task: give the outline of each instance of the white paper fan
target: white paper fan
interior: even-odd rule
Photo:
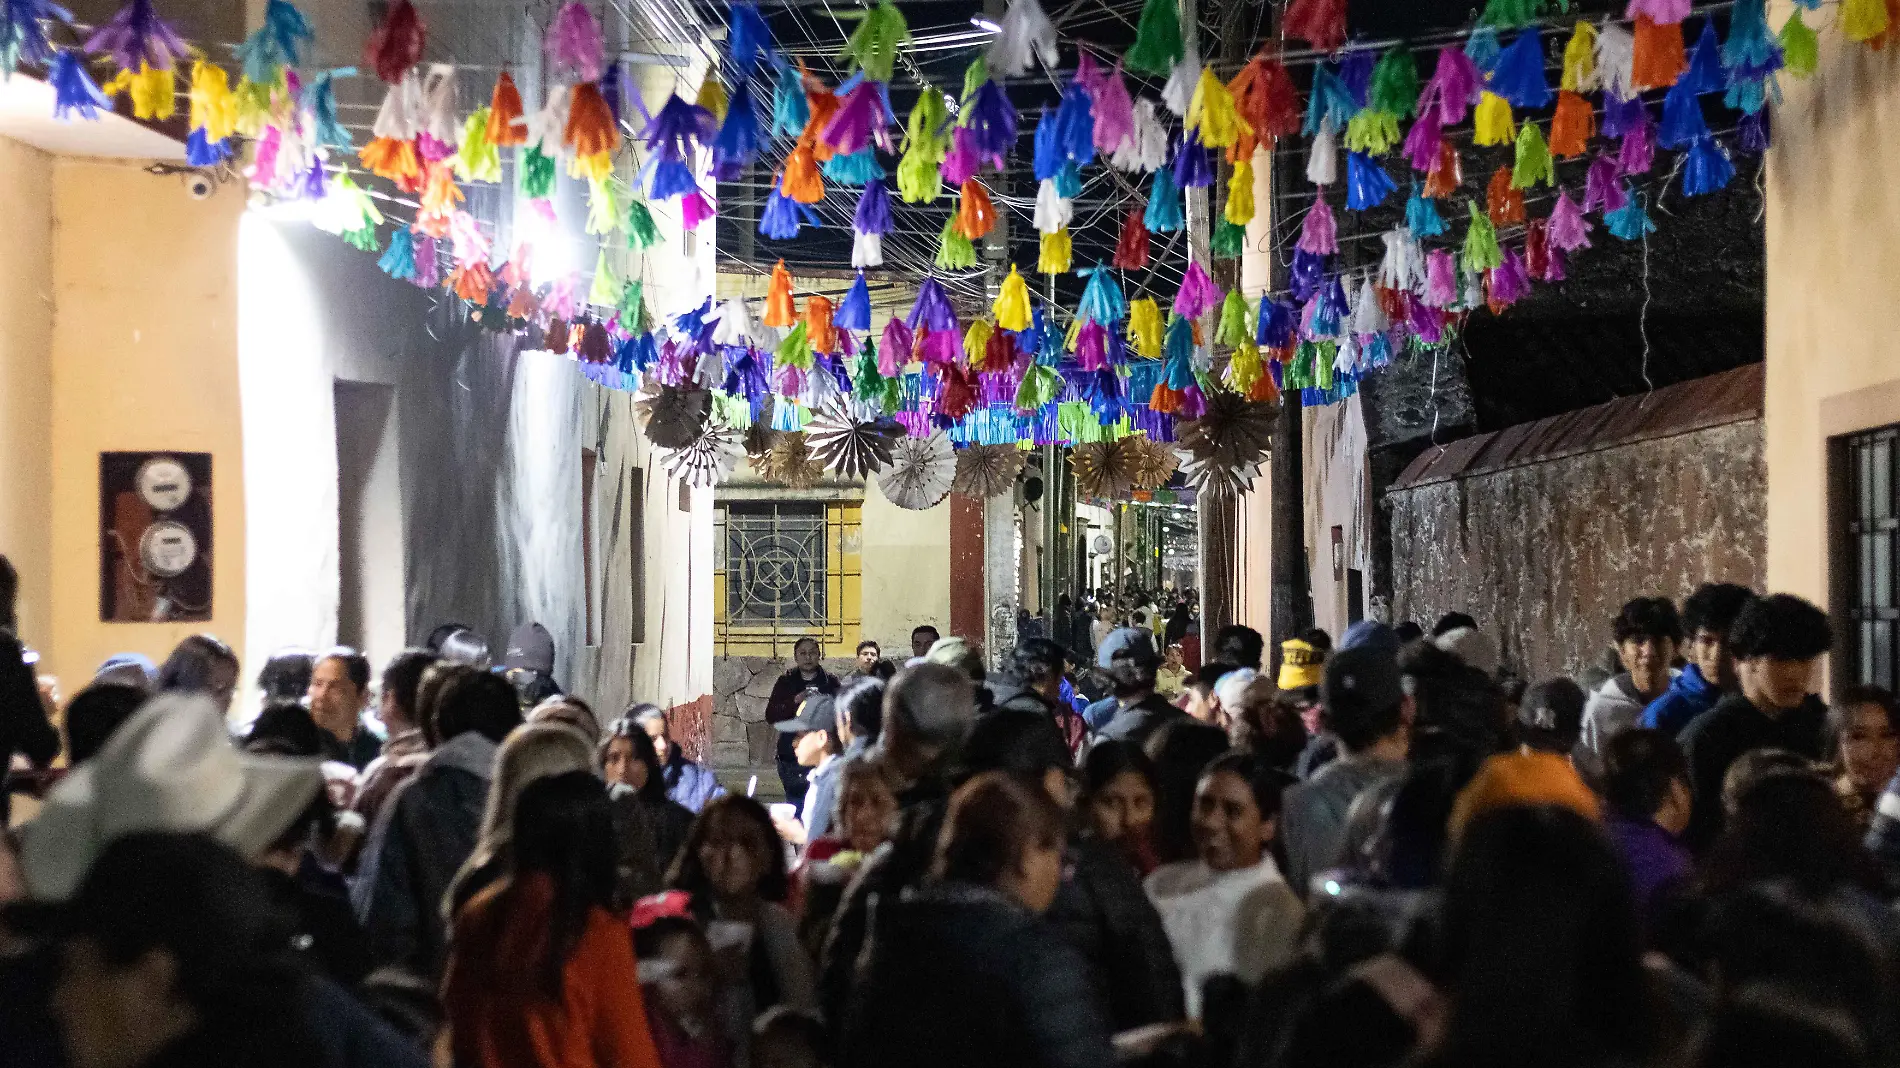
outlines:
[[[939,504],[949,493],[953,483],[956,463],[954,450],[947,436],[941,431],[935,431],[927,438],[904,437],[895,444],[891,466],[878,475],[879,484],[887,499],[899,507],[911,510],[923,510]]]
[[[659,450],[661,462],[669,476],[696,488],[710,488],[722,481],[734,471],[738,462],[745,454],[740,431],[713,420],[688,447],[675,450]]]

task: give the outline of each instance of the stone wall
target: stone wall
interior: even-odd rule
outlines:
[[[1499,644],[1504,664],[1533,680],[1598,662],[1610,646],[1610,622],[1625,600],[1659,594],[1680,601],[1703,581],[1730,581],[1761,589],[1765,571],[1765,476],[1762,423],[1750,420],[1392,491],[1383,499],[1391,517],[1395,620],[1416,620],[1426,627],[1446,611],[1468,611]]]
[[[774,764],[776,733],[765,720],[765,709],[776,680],[793,666],[790,658],[745,657],[715,657],[713,663],[713,696],[709,760],[714,769],[765,768]],[[841,678],[856,668],[855,658],[829,658],[823,661],[824,669]]]

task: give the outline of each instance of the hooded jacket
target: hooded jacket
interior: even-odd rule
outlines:
[[[1673,677],[1665,693],[1647,706],[1637,721],[1637,725],[1644,728],[1662,730],[1674,738],[1699,715],[1713,707],[1723,696],[1721,688],[1705,679],[1697,666],[1691,663]]]

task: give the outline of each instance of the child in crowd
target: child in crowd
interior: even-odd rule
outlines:
[[[650,1030],[663,1068],[728,1068],[732,1064],[731,1051],[719,1027],[715,965],[711,946],[691,913],[688,895],[678,891],[641,899],[632,915],[634,941]]]

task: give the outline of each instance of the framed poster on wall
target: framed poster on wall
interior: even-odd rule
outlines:
[[[212,618],[212,456],[202,452],[105,452],[100,454],[101,620],[109,622],[201,622]]]

